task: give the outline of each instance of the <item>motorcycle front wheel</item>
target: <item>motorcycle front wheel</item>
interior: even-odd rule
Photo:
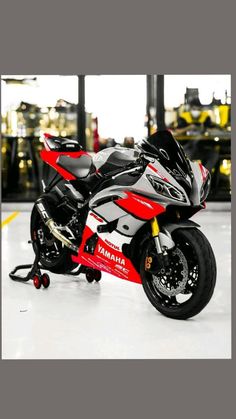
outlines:
[[[210,244],[207,239],[201,231],[195,228],[187,229],[182,228],[172,232],[172,237],[175,243],[175,248],[169,251],[169,259],[170,263],[168,267],[158,272],[154,275],[145,270],[145,260],[150,248],[155,246],[153,242],[149,243],[143,251],[141,260],[140,273],[144,290],[151,304],[162,314],[170,318],[184,320],[194,316],[201,312],[208,303],[212,297],[216,281],[216,263],[214,254]]]

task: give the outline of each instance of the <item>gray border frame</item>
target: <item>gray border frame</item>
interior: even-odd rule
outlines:
[[[180,0],[172,4],[169,0],[161,5],[153,0],[147,0],[143,3],[132,0],[121,1],[103,0],[94,3],[70,0],[66,2],[47,2],[33,3],[29,0],[14,3],[10,0],[1,5],[0,28],[1,56],[0,74],[188,74],[232,74],[232,91],[235,91],[234,39],[233,34],[235,11],[231,2],[217,0],[213,2],[200,0],[192,6],[189,0]],[[233,336],[233,360],[210,360],[74,361],[0,361],[1,399],[0,414],[5,419],[17,417],[26,419],[48,417],[62,418],[73,417],[90,418],[96,415],[105,418],[127,417],[136,418],[156,416],[162,418],[178,417],[191,419],[233,417],[233,409],[235,386],[235,330]],[[233,187],[232,209],[235,209],[235,173],[233,169]],[[235,242],[235,221],[232,219],[232,249]],[[233,168],[236,149],[236,142],[232,140]],[[232,297],[235,301],[235,287],[232,282]],[[232,312],[234,321],[235,312],[233,300]],[[233,275],[236,261],[233,257]],[[234,117],[231,130],[235,130]],[[236,116],[233,105],[232,116]]]

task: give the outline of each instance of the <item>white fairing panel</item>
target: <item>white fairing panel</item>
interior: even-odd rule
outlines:
[[[126,213],[127,214],[123,217],[119,219],[116,230],[122,234],[128,236],[134,236],[139,229],[147,222],[145,221],[139,220],[131,215]]]
[[[194,177],[193,182],[187,174],[185,178],[192,190],[190,200],[185,190],[175,178],[173,173],[165,169],[158,160],[154,160],[146,166],[144,173],[138,179],[135,183],[127,185],[123,184],[116,185],[116,181],[122,173],[113,177],[114,184],[98,192],[90,201],[89,205],[91,210],[93,210],[105,220],[104,222],[110,222],[117,220],[116,232],[111,235],[118,234],[133,237],[146,221],[141,220],[135,217],[127,211],[119,207],[115,202],[118,199],[127,198],[126,192],[129,191],[134,193],[143,195],[147,198],[158,203],[164,207],[168,205],[177,205],[181,206],[200,205],[200,194],[202,183],[202,177],[201,170],[197,162],[190,162]],[[124,160],[136,159],[137,151],[133,149],[128,149],[120,147],[112,147],[99,152],[94,158],[94,163],[98,169],[104,164],[112,153],[118,151],[124,154]],[[182,193],[183,199],[179,201],[173,197],[158,193],[152,184],[149,180],[150,175],[163,182],[176,188]],[[111,237],[110,233],[107,234]]]
[[[193,204],[194,205],[200,205],[200,193],[203,182],[202,177],[202,175],[198,162],[194,162],[190,161],[190,163],[194,176],[192,187],[192,189],[190,197]]]
[[[102,217],[109,222],[113,221],[117,219],[126,215],[127,213],[119,207],[113,202],[112,201],[96,207],[94,209],[98,215],[99,214]]]
[[[89,205],[91,210],[93,210],[108,222],[118,220],[118,222],[116,230],[121,234],[132,237],[141,227],[146,222],[138,219],[116,205],[114,201],[118,198],[126,198],[126,191],[130,191],[139,194],[144,195],[150,199],[161,204],[164,208],[171,203],[176,204],[176,200],[170,197],[166,197],[156,192],[152,185],[148,179],[147,175],[151,175],[166,181],[175,186],[182,192],[185,197],[185,202],[178,202],[178,205],[187,206],[191,204],[185,191],[173,177],[170,173],[169,174],[157,160],[150,165],[149,164],[143,174],[138,180],[137,182],[132,185],[127,186],[115,185],[110,186],[97,193],[91,200]],[[110,155],[109,153],[105,153],[106,155]]]
[[[101,221],[96,217],[96,213],[93,213],[93,211],[90,211],[88,215],[87,224],[88,227],[95,233],[104,241],[111,247],[112,247],[116,250],[122,252],[122,247],[124,243],[125,243],[129,244],[132,238],[133,237],[126,237],[122,235],[117,231],[116,230],[111,233],[108,232],[102,233],[97,232],[97,227],[100,225],[106,224],[105,221]]]
[[[148,165],[142,177],[137,181],[135,185],[132,185],[131,190],[143,193],[159,203],[164,206],[171,204],[171,203],[176,204],[177,201],[178,205],[185,206],[190,205],[189,199],[184,189],[164,167],[156,160],[154,163]],[[178,188],[183,194],[185,196],[186,202],[182,202],[174,200],[169,197],[166,197],[161,194],[157,193],[156,191],[148,180],[147,175],[151,175],[163,180],[167,179],[170,184]]]
[[[123,235],[132,237],[139,230],[141,226],[145,224],[145,221],[139,220],[126,212],[113,202],[108,202],[108,203],[98,206],[94,209],[95,213],[104,218],[107,222],[111,222],[117,220],[118,220],[117,226],[116,230]]]

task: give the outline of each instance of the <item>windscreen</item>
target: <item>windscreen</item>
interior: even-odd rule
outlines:
[[[162,165],[176,180],[182,186],[183,186],[187,193],[190,192],[192,185],[192,176],[193,178],[191,167],[182,147],[180,145],[169,131],[165,130],[166,131],[159,131],[155,133],[146,139],[142,142],[141,146],[144,151],[155,155],[158,160]]]

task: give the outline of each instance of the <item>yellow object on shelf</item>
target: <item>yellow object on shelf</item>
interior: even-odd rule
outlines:
[[[189,124],[193,124],[195,121],[191,114],[191,112],[184,112],[180,114],[180,117],[184,119]],[[199,118],[198,118],[197,122],[203,124],[208,117],[209,116],[209,112],[207,111],[202,111]]]
[[[221,127],[226,127],[224,126],[228,125],[229,121],[230,109],[229,105],[221,105],[218,107],[219,111],[219,116],[220,120],[219,123]]]
[[[230,176],[231,174],[231,160],[225,159],[224,159],[221,164],[220,167],[220,173],[225,175],[226,176]]]

